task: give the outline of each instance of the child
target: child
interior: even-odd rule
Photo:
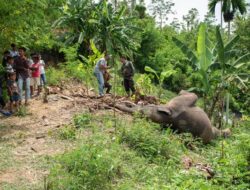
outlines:
[[[107,70],[105,70],[103,74],[104,80],[104,88],[107,88],[106,93],[106,94],[110,94],[110,89],[111,91],[112,86],[109,82],[109,81],[111,77],[111,76]]]
[[[5,106],[5,102],[3,96],[3,85],[4,77],[2,73],[0,73],[0,108],[4,108]]]
[[[6,71],[8,73],[13,73],[14,72],[13,67],[14,62],[14,58],[10,56],[7,57]]]
[[[31,66],[32,73],[31,84],[31,97],[34,93],[35,88],[36,89],[38,90],[37,97],[40,93],[40,68],[39,70],[40,66],[39,55],[36,54],[32,56],[33,62],[33,64]]]
[[[46,81],[45,68],[45,64],[44,60],[41,59],[41,55],[39,54],[40,68],[40,76],[41,80],[40,81],[41,87],[42,85],[45,86],[46,85]]]
[[[20,104],[20,95],[18,91],[18,87],[16,81],[16,73],[14,72],[12,72],[8,74],[7,86],[8,92],[10,99],[10,112],[13,112],[13,106],[15,103],[17,110]]]

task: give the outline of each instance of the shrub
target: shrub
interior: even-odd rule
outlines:
[[[57,162],[54,166],[49,177],[49,189],[65,189],[77,190],[81,189],[92,190],[105,190],[111,189],[111,183],[114,179],[116,175],[119,175],[119,164],[116,160],[117,155],[116,155],[119,150],[114,144],[111,144],[109,140],[104,138],[100,136],[93,136],[94,141],[90,139],[90,142],[84,144],[79,148],[63,155],[57,158]]]
[[[48,85],[57,85],[61,84],[61,82],[67,78],[64,71],[60,69],[56,69],[52,67],[49,67],[46,72],[47,77],[47,81]]]
[[[143,120],[138,120],[137,122],[132,125],[129,129],[125,127],[121,130],[120,137],[121,142],[127,143],[129,147],[135,150],[141,155],[153,161],[153,160],[157,160],[158,158],[163,159],[168,159],[172,157],[173,156],[178,157],[180,149],[176,143],[174,148],[173,145],[173,141],[175,141],[174,136],[172,136],[170,130],[169,130],[163,134],[161,134],[160,127],[160,125],[156,124]]]
[[[88,113],[83,114],[75,115],[73,119],[74,124],[76,128],[86,128],[91,127],[91,123],[92,115]]]
[[[20,117],[24,117],[28,115],[28,112],[27,107],[22,105],[22,107],[21,105],[15,114],[16,116]]]
[[[64,140],[72,140],[76,139],[76,130],[73,126],[69,125],[65,125],[64,127],[60,128],[57,134],[59,138],[59,139]]]

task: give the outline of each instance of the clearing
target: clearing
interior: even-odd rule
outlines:
[[[86,89],[79,84],[70,84],[72,85],[67,85],[62,89],[56,88],[50,89],[52,94],[48,95],[48,103],[43,103],[42,95],[31,100],[27,110],[27,115],[24,117],[13,116],[9,117],[0,116],[0,161],[0,186],[4,189],[38,189],[42,188],[45,177],[48,173],[48,156],[56,155],[74,147],[74,143],[56,138],[56,131],[61,127],[71,123],[74,115],[78,113],[82,113],[88,111],[93,111],[100,108],[109,107],[103,102],[108,100],[112,101],[111,97],[104,99],[93,99],[94,95],[92,91],[89,92],[90,98],[85,95]]]

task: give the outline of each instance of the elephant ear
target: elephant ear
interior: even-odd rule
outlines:
[[[157,110],[158,112],[163,113],[169,116],[173,114],[172,113],[170,109],[166,107],[158,107]]]

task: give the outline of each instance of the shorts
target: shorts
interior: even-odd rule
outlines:
[[[37,86],[40,86],[40,77],[32,77],[31,80],[31,87],[32,85],[35,89]]]
[[[15,93],[11,96],[10,97],[10,102],[18,102],[20,99],[20,95],[16,93]]]

